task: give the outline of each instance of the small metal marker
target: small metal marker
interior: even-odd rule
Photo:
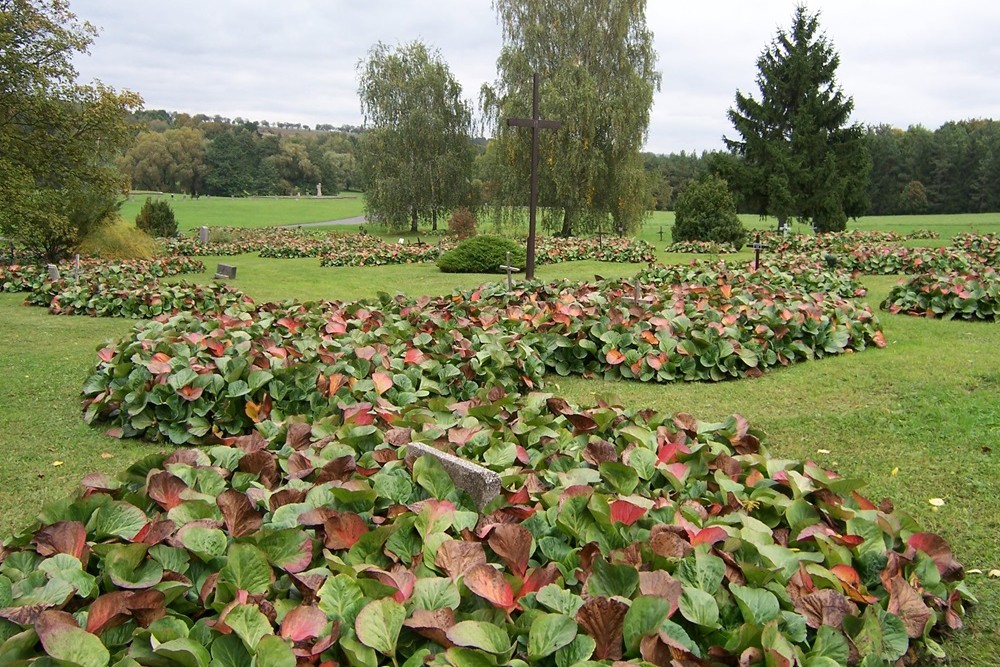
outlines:
[[[74,268],[74,284],[78,283],[79,279],[80,271],[80,255],[75,253]]]
[[[760,241],[760,236],[758,231],[755,236],[755,240],[753,244],[753,248],[755,253],[754,270],[756,270],[759,268],[760,258],[760,252],[763,246]]]
[[[659,241],[663,242],[663,228],[664,227],[660,226],[659,231]]]
[[[599,244],[599,249],[603,251],[603,231],[600,227],[597,231],[597,233]]]

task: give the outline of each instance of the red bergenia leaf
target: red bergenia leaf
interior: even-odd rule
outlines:
[[[61,521],[45,527],[36,532],[32,540],[36,550],[42,557],[47,557],[62,553],[68,554],[84,562],[84,555],[88,553],[86,528],[83,523],[76,521]]]
[[[281,624],[280,636],[287,639],[297,642],[321,636],[327,625],[327,619],[326,614],[313,605],[299,605],[286,614]]]
[[[621,660],[623,653],[623,627],[625,615],[629,607],[621,601],[604,597],[596,597],[586,601],[576,614],[576,619],[585,633],[594,639],[597,644],[593,655],[596,660]]]
[[[184,481],[166,470],[150,475],[147,482],[147,495],[155,501],[164,509],[169,511],[181,503],[180,493],[189,488]]]
[[[625,355],[616,349],[610,349],[606,354],[606,360],[608,364],[613,366],[622,364],[625,360]]]
[[[696,546],[700,544],[714,544],[723,541],[728,538],[728,534],[723,527],[716,526],[712,526],[700,530],[690,538],[692,546]]]
[[[613,444],[603,439],[588,442],[588,443],[582,454],[584,460],[594,466],[598,466],[602,463],[609,462],[618,462],[617,450]]]
[[[508,613],[516,607],[512,588],[500,572],[489,564],[481,564],[470,570],[464,577],[463,581],[470,591],[486,600],[496,607],[503,609]]]
[[[323,523],[326,536],[324,543],[326,547],[333,550],[350,549],[368,530],[367,524],[359,515],[348,512],[338,512]]]
[[[196,387],[189,384],[178,389],[177,392],[181,397],[190,402],[194,401],[201,397],[205,387]]]
[[[274,455],[268,451],[263,450],[259,450],[247,454],[242,457],[239,462],[239,469],[244,472],[258,475],[262,483],[269,489],[273,489],[280,479]]]
[[[86,630],[92,634],[99,635],[106,630],[120,625],[126,621],[131,614],[126,602],[133,595],[133,591],[114,591],[98,597],[90,606],[88,610]]]
[[[374,383],[376,394],[380,396],[386,392],[390,388],[394,385],[392,376],[386,373],[379,371],[372,374],[372,379]]]
[[[954,581],[964,578],[963,567],[954,557],[948,542],[934,533],[914,533],[908,540],[907,545],[925,553],[932,558],[943,579],[947,581]]]
[[[98,353],[99,358],[102,362],[106,363],[110,363],[113,358],[115,354],[115,349],[112,345],[101,349]]]
[[[514,574],[521,578],[525,575],[531,551],[532,536],[529,530],[518,524],[501,524],[494,527],[488,539],[489,546],[495,552]]]
[[[888,612],[895,615],[901,619],[906,629],[907,635],[911,638],[917,638],[923,635],[925,626],[930,619],[933,612],[924,602],[922,596],[904,579],[898,575],[890,581]]]
[[[646,514],[647,510],[646,508],[636,505],[628,501],[619,499],[614,501],[610,505],[610,519],[612,523],[621,523],[627,526],[633,525],[636,521]]]
[[[472,542],[461,540],[448,540],[441,545],[435,555],[435,564],[440,568],[450,577],[454,579],[464,575],[477,566],[487,562],[486,556],[483,546],[480,542]]]
[[[545,586],[556,581],[560,575],[558,568],[555,563],[549,563],[544,567],[538,567],[533,569],[524,580],[522,585],[517,594],[518,599],[529,593],[536,592]]]
[[[858,612],[857,606],[840,593],[831,589],[820,589],[793,600],[795,610],[804,616],[808,627],[816,629],[824,625],[828,625],[838,629],[842,628],[843,620],[848,615],[856,616]]]
[[[155,353],[147,363],[146,366],[150,373],[157,375],[170,372],[171,368],[170,363],[171,357],[165,353],[159,352],[160,353]]]
[[[217,497],[216,502],[222,513],[227,529],[233,537],[244,537],[257,531],[262,526],[262,515],[255,507],[246,495],[234,489],[229,488]]]
[[[449,607],[432,611],[420,609],[415,609],[408,619],[404,620],[404,626],[412,629],[419,634],[439,644],[444,647],[449,648],[454,645],[446,636],[448,629],[455,625],[454,611]]]

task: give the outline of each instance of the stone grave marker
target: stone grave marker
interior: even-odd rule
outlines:
[[[209,232],[207,226],[202,226],[199,230],[199,240],[202,245],[208,244],[209,239]]]
[[[60,274],[58,268],[55,264],[47,264],[48,275],[50,280],[54,282],[60,280]]]
[[[481,509],[499,495],[501,491],[501,479],[497,473],[479,465],[421,443],[409,443],[407,447],[406,459],[411,462],[417,458],[424,455],[432,456],[437,459],[451,478],[456,487],[468,494],[474,501],[478,509]]]
[[[633,296],[623,296],[621,301],[628,301],[637,304],[647,304],[653,301],[651,298],[643,297],[640,281],[637,277],[632,288],[634,289]]]
[[[232,265],[224,264],[219,263],[214,276],[214,279],[235,279],[236,277],[237,267]]]

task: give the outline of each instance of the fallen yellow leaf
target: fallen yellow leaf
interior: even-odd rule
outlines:
[[[941,498],[930,498],[927,502],[934,507],[941,507],[945,505],[945,500]]]
[[[826,449],[819,449],[818,448],[817,453],[822,454],[830,454],[831,452],[830,450]]]
[[[991,569],[988,576],[994,578],[1000,578],[1000,569],[993,569],[992,571]]]
[[[113,454],[106,452],[100,454],[100,458],[105,459],[107,459],[112,458]]]
[[[891,476],[897,476],[899,472],[899,468],[898,467],[894,467],[891,472]]]
[[[53,461],[52,466],[56,467],[61,466],[65,463],[63,461],[55,460],[57,461]]]

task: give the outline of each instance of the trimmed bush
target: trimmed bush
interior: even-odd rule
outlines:
[[[438,267],[445,273],[500,273],[499,267],[507,262],[507,253],[510,252],[510,261],[513,266],[524,267],[526,260],[525,247],[512,240],[495,236],[478,236],[462,242],[452,250],[443,254],[437,262]]]
[[[707,241],[723,244],[730,244],[739,250],[745,242],[747,233],[737,215],[735,205],[726,181],[717,177],[692,182],[678,198],[672,235],[673,242],[696,241]]]
[[[140,230],[145,232],[151,236],[165,238],[172,238],[177,236],[178,232],[177,222],[171,207],[166,201],[154,201],[148,197],[136,219],[136,227]]]

